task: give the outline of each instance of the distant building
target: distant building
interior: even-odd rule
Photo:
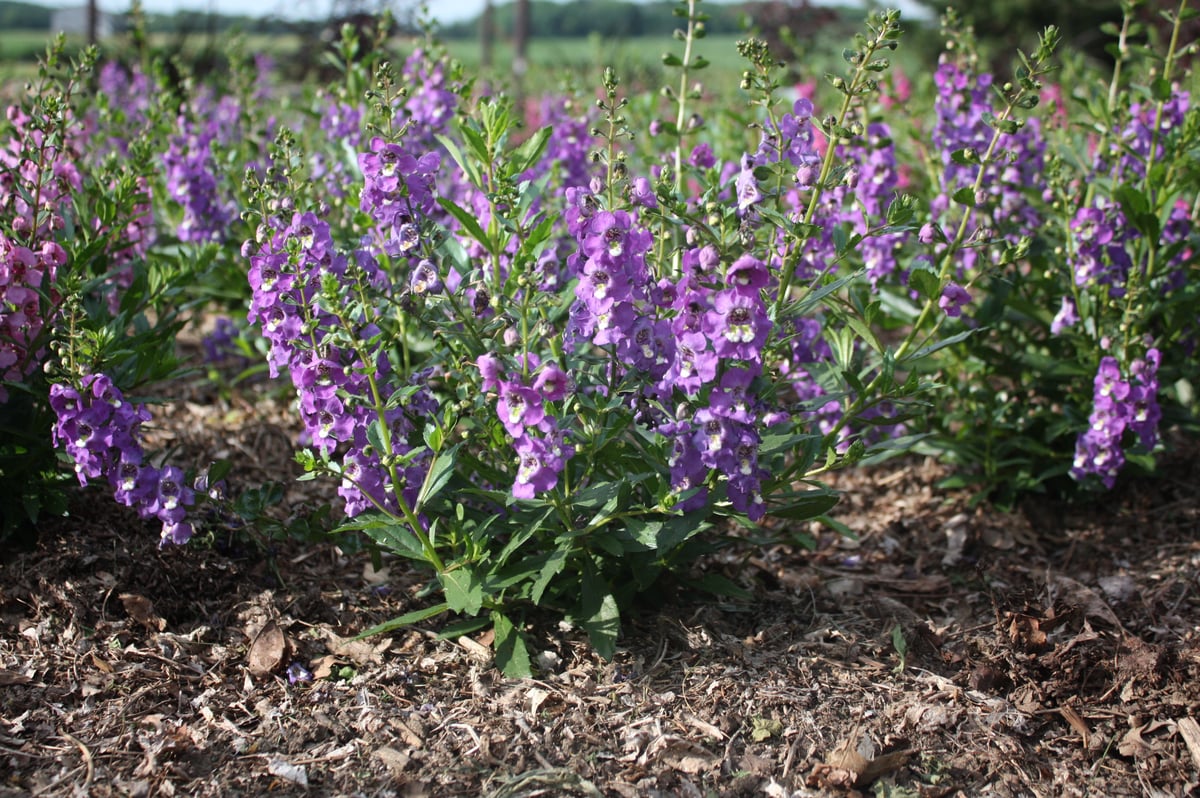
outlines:
[[[60,32],[70,35],[86,36],[88,32],[88,6],[83,6],[55,9],[51,16],[49,29],[52,34],[56,34]],[[114,16],[105,12],[97,10],[96,35],[98,39],[110,37],[115,33],[115,20]]]

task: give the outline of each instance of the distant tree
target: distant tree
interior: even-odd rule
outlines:
[[[769,46],[772,53],[789,64],[795,64],[806,50],[821,37],[830,36],[830,26],[838,24],[843,18],[838,11],[829,7],[814,5],[807,0],[769,0],[765,2],[748,2],[743,5],[743,10],[752,21],[754,30]]]
[[[50,9],[39,5],[22,2],[11,2],[7,0],[0,0],[0,30],[39,30],[44,31],[49,27],[52,14]]]
[[[969,3],[940,0],[917,0],[940,17],[951,6],[966,20],[972,23],[979,43],[998,70],[1007,71],[1017,48],[1030,52],[1036,45],[1038,35],[1049,25],[1056,25],[1064,35],[1064,44],[1098,59],[1108,59],[1104,48],[1110,39],[1100,31],[1105,22],[1118,22],[1122,19],[1120,0],[973,0]]]

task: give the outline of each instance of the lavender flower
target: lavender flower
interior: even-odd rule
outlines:
[[[130,405],[106,374],[89,374],[81,380],[81,391],[67,385],[55,383],[50,390],[50,405],[58,417],[52,432],[55,444],[64,448],[74,461],[76,474],[81,484],[86,485],[92,480],[103,478],[109,483],[118,502],[136,509],[142,518],[156,517],[162,524],[162,543],[184,544],[192,535],[192,525],[186,521],[187,508],[195,502],[194,492],[185,484],[183,472],[174,466],[154,467],[146,463],[140,440],[140,426],[151,418],[145,407]]]
[[[1094,474],[1108,488],[1112,488],[1125,460],[1124,436],[1127,430],[1136,435],[1139,446],[1148,451],[1157,444],[1157,427],[1162,415],[1157,402],[1158,383],[1157,371],[1161,358],[1158,349],[1149,349],[1144,359],[1135,359],[1131,364],[1127,375],[1123,374],[1116,358],[1109,356],[1101,360],[1094,381],[1093,409],[1089,419],[1088,429],[1078,437],[1071,474],[1078,481]]]

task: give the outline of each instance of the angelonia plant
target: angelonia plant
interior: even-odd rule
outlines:
[[[617,74],[606,71],[595,106],[553,104],[542,112],[557,125],[522,131],[509,98],[446,81],[447,63],[420,49],[400,70],[377,64],[356,157],[358,213],[335,215],[313,187],[335,166],[302,150],[296,136],[282,131],[258,188],[256,233],[243,247],[252,293],[250,317],[270,344],[269,367],[293,382],[308,445],[299,458],[311,475],[336,478],[350,528],[361,530],[384,548],[430,567],[446,600],[380,628],[448,611],[462,615],[450,635],[492,625],[499,665],[512,674],[529,672],[522,618],[534,606],[555,611],[586,630],[600,654],[613,654],[621,610],[668,571],[687,580],[686,564],[714,544],[717,519],[732,518],[764,535],[782,519],[817,518],[837,499],[813,481],[819,473],[861,459],[871,445],[897,442],[878,430],[896,425],[895,409],[927,386],[896,374],[867,325],[856,281],[836,271],[861,241],[908,235],[912,212],[892,205],[874,153],[861,156],[869,182],[861,204],[836,148],[815,149],[817,124],[837,141],[853,139],[852,120],[870,98],[900,34],[894,11],[874,18],[844,79],[840,111],[818,124],[809,103],[780,99],[777,63],[758,40],[746,41],[746,89],[759,115],[739,144],[720,155],[687,105],[703,92],[694,77],[707,63],[690,49],[702,36],[704,15],[685,2],[685,56],[666,59],[681,73],[680,91],[665,93],[675,120],[652,120],[671,149],[642,159]],[[734,586],[710,576],[702,583],[720,591]]]
[[[1178,41],[1179,24],[1192,15],[1185,2],[1167,15],[1175,31],[1159,52],[1133,44],[1140,34],[1133,4],[1126,5],[1124,26],[1114,30],[1114,71],[1108,83],[1049,84],[1048,38],[1031,57],[1022,54],[1011,82],[979,69],[969,29],[951,15],[947,39],[956,45],[943,55],[936,73],[935,123],[927,156],[935,198],[918,237],[931,246],[927,269],[912,270],[907,284],[917,292],[943,290],[942,306],[968,334],[960,344],[941,350],[927,366],[946,388],[929,417],[932,436],[921,445],[960,467],[952,483],[975,485],[978,497],[1006,506],[1035,491],[1064,495],[1077,488],[1112,487],[1127,463],[1152,470],[1165,424],[1193,430],[1196,416],[1192,359],[1198,308],[1190,274],[1195,267],[1200,114],[1191,103],[1180,61],[1196,47]],[[932,326],[895,295],[887,304],[918,331]],[[1059,106],[1040,117],[1030,116],[1045,100]]]
[[[147,186],[141,171],[147,153],[126,151],[121,169],[86,148],[88,119],[78,98],[94,64],[95,54],[87,51],[79,64],[67,65],[61,58],[62,40],[50,48],[38,81],[20,102],[7,107],[0,161],[0,420],[4,433],[0,448],[0,476],[9,498],[0,514],[0,531],[5,535],[36,518],[44,507],[62,509],[61,495],[53,490],[53,441],[67,445],[82,458],[77,473],[82,482],[103,474],[115,479],[116,467],[108,468],[108,452],[88,457],[85,452],[113,445],[112,435],[136,437],[136,425],[146,418],[139,409],[126,414],[119,392],[103,374],[90,372],[91,357],[133,382],[163,377],[171,368],[174,312],[166,308],[153,326],[143,312],[165,288],[148,285],[146,271],[138,266],[151,237]],[[74,326],[78,348],[66,357],[78,370],[68,375],[64,367],[63,329],[86,317],[86,322]],[[53,388],[69,392],[85,378],[89,398],[51,400]],[[71,428],[53,427],[52,413],[60,409]],[[123,447],[131,463],[135,450],[131,442]],[[133,356],[126,344],[140,350]],[[125,356],[108,356],[119,349]]]
[[[186,516],[196,494],[192,484],[204,474],[186,473],[145,443],[144,427],[151,415],[135,393],[179,375],[174,339],[195,303],[196,289],[221,260],[215,238],[238,235],[235,228],[212,226],[229,205],[212,199],[229,191],[230,181],[216,179],[202,153],[214,150],[204,139],[172,130],[189,124],[185,115],[174,116],[168,91],[149,91],[153,79],[138,68],[109,62],[96,71],[96,52],[88,49],[75,64],[64,59],[62,39],[52,44],[36,81],[8,107],[0,139],[0,424],[0,479],[10,500],[0,510],[0,538],[36,521],[44,511],[62,512],[66,505],[55,472],[54,447],[69,461],[80,485],[103,484],[117,501],[160,523],[163,542],[183,543],[194,530]],[[180,168],[175,142],[187,140],[192,151],[185,159],[206,169],[207,182],[197,180],[199,166]],[[194,203],[204,192],[177,191],[179,185],[210,186],[208,206],[197,210]],[[221,233],[196,235],[202,224]],[[230,245],[228,264],[239,252]]]

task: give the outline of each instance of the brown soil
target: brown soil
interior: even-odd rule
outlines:
[[[719,602],[677,594],[628,618],[616,659],[607,663],[591,653],[581,632],[552,623],[532,630],[538,678],[507,681],[490,666],[486,639],[438,639],[438,620],[365,641],[348,640],[363,629],[420,606],[424,578],[394,561],[376,573],[364,554],[282,541],[270,552],[218,545],[157,549],[156,532],[98,493],[78,493],[71,517],[45,524],[36,550],[12,555],[0,568],[0,795],[683,796],[1069,796],[1186,795],[1196,793],[1200,763],[1200,550],[1196,450],[1168,462],[1154,481],[1126,483],[1084,508],[1035,504],[1024,514],[1002,514],[933,487],[944,473],[932,462],[911,459],[838,476],[833,484],[848,492],[836,516],[859,534],[856,541],[816,528],[817,547],[730,552],[702,563],[752,591],[754,600]],[[283,422],[263,422],[265,404],[184,405],[159,434],[181,452],[240,460],[234,480],[289,479],[290,439]],[[284,506],[298,508],[321,486],[290,484]],[[289,682],[293,662],[314,673],[312,682]]]

